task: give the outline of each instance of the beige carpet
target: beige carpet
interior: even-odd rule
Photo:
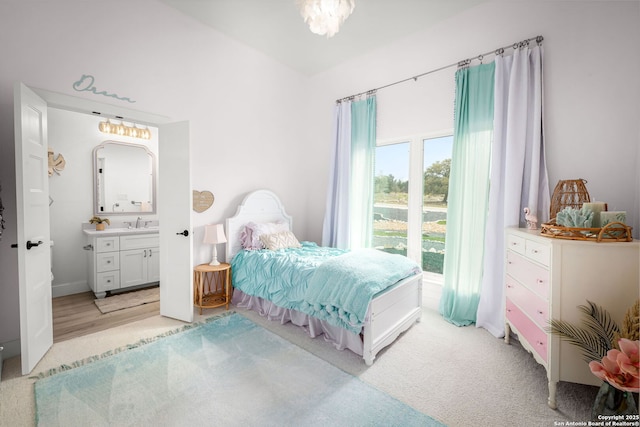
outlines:
[[[159,301],[160,298],[159,287],[154,287],[152,288],[142,289],[137,291],[133,291],[121,294],[112,295],[105,298],[93,300],[98,308],[103,314],[124,309]]]
[[[310,339],[301,328],[269,321],[243,309],[236,309],[237,312],[364,381],[451,427],[481,426],[550,427],[573,422],[588,422],[598,387],[560,382],[558,386],[558,411],[547,407],[547,382],[545,370],[514,339],[510,346],[481,329],[472,326],[460,328],[445,322],[437,311],[440,288],[428,284],[424,288],[424,306],[422,320],[399,338],[395,344],[382,352],[371,367],[367,367],[359,357],[348,351],[338,351],[322,339]],[[158,316],[108,330],[54,344],[34,370],[34,374],[150,337],[156,336],[185,323]],[[0,426],[32,426],[35,418],[34,380],[20,374],[20,363],[17,357],[5,361],[0,390]],[[203,310],[202,317],[195,311],[194,322],[224,311],[223,308]],[[216,424],[213,416],[209,424]]]

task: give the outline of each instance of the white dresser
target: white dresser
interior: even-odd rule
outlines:
[[[509,228],[506,233],[505,304],[505,320],[506,326],[505,341],[509,344],[510,332],[515,333],[521,343],[546,370],[549,384],[548,405],[556,409],[556,388],[558,380],[582,384],[599,385],[603,382],[593,375],[577,347],[548,332],[550,318],[567,321],[582,327],[584,316],[577,307],[590,301],[603,307],[611,314],[614,320],[620,325],[627,310],[640,297],[640,242],[603,242],[566,240],[541,236],[539,230]]]
[[[152,283],[159,281],[159,235],[157,231],[151,232],[99,232],[85,231],[88,235],[89,263],[89,285],[97,298],[104,298],[107,291],[111,291],[135,287]]]

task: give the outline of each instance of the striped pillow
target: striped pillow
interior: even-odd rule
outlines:
[[[289,248],[297,248],[301,247],[301,245],[295,236],[291,231],[284,231],[276,233],[268,234],[264,234],[260,236],[260,240],[265,248],[271,250],[275,250]]]

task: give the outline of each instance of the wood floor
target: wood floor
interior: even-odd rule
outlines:
[[[102,314],[93,301],[95,297],[91,291],[82,293],[60,297],[52,298],[53,314],[53,335],[54,343],[89,334],[154,316],[159,314],[160,302],[150,303],[135,307]]]

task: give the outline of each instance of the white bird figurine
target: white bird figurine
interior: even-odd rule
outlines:
[[[533,230],[537,229],[537,224],[538,220],[536,215],[530,213],[530,209],[526,206],[524,209],[526,224],[527,222],[527,227],[528,229]]]

